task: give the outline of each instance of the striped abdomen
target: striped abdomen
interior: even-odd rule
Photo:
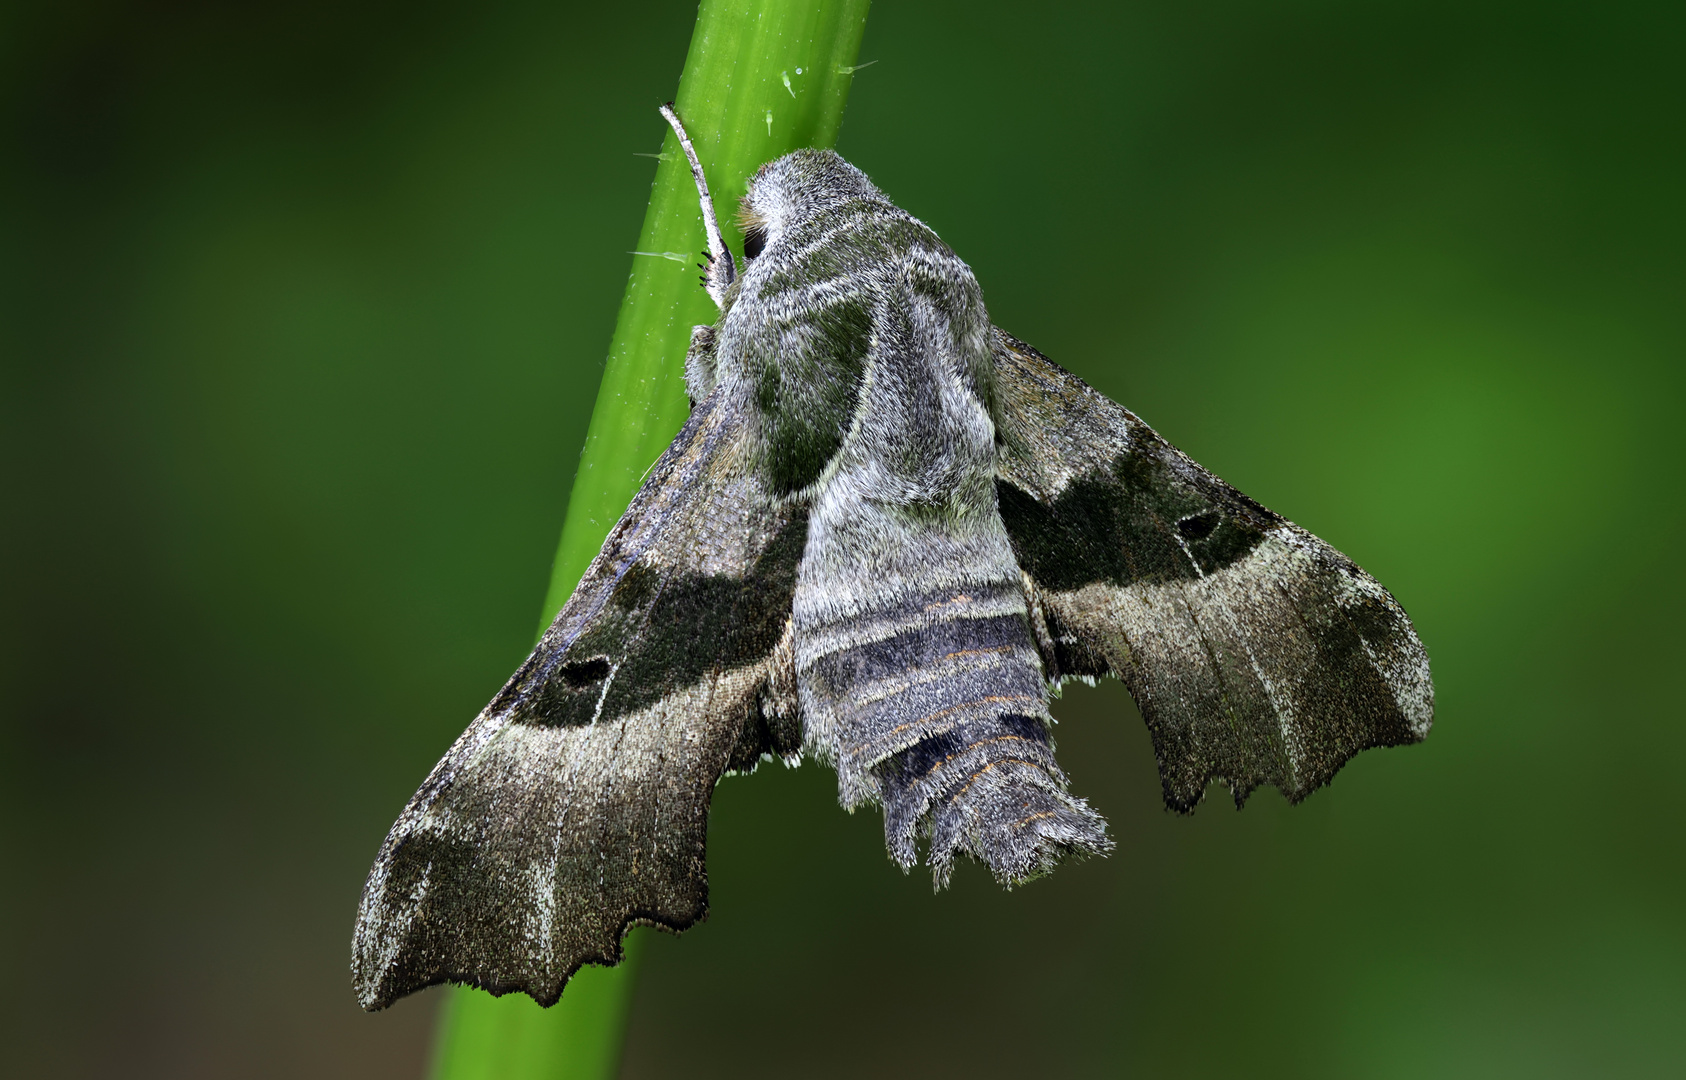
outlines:
[[[1022,591],[1009,555],[1009,567],[976,566],[971,580],[956,580],[937,563],[902,568],[927,579],[893,596],[879,595],[871,610],[839,611],[827,622],[815,602],[825,590],[812,578],[797,586],[797,675],[810,742],[836,761],[843,804],[882,803],[889,852],[906,869],[916,861],[915,840],[927,835],[930,861],[938,884],[946,883],[956,852],[967,852],[988,864],[999,879],[1012,884],[1046,871],[1067,853],[1104,851],[1103,822],[1069,794],[1049,743],[1043,674],[1029,634]],[[1014,578],[1003,581],[988,569],[1010,569]],[[909,551],[929,550],[929,542],[909,545]]]

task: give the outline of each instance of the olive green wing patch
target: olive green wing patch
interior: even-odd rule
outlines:
[[[1362,749],[1419,742],[1432,723],[1433,693],[1426,654],[1404,610],[1376,581],[1337,550],[1234,490],[1163,440],[1143,422],[1025,344],[996,330],[997,380],[1003,446],[997,472],[998,504],[1026,580],[1037,635],[1050,678],[1115,676],[1126,684],[1151,731],[1168,806],[1190,811],[1213,778],[1225,781],[1239,804],[1258,784],[1275,784],[1291,801],[1301,800]]]
[[[774,506],[749,465],[744,428],[715,392],[695,409],[528,660],[440,761],[399,818],[381,849],[364,890],[354,940],[353,974],[361,1003],[374,1010],[427,985],[449,981],[479,986],[497,994],[519,990],[548,1006],[582,963],[618,963],[623,936],[632,923],[682,931],[707,913],[705,845],[711,790],[724,772],[751,769],[764,753],[795,755],[800,744],[788,634],[792,590],[807,528],[801,512]]]

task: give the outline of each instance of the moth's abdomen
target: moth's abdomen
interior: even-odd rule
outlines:
[[[1042,719],[1009,713],[968,722],[942,734],[928,737],[877,766],[888,841],[895,856],[905,868],[913,864],[915,835],[929,835],[929,859],[938,887],[947,883],[955,854],[968,853],[985,863],[1004,884],[1015,884],[1046,873],[1067,855],[1104,853],[1113,846],[1104,836],[1104,821],[1081,801],[1066,793],[1066,778],[1056,765]]]
[[[863,776],[877,763],[920,740],[971,721],[1010,712],[1040,717],[1046,713],[1044,684],[1024,628],[1023,603],[1016,588],[999,583],[974,582],[896,598],[883,610],[862,614],[838,625],[803,625],[802,674],[847,728],[847,740],[837,746],[839,771],[850,779]]]
[[[1084,804],[1068,795],[1049,741],[1045,683],[1027,625],[1021,589],[1017,581],[971,580],[885,597],[873,609],[827,624],[798,617],[798,674],[810,742],[836,762],[844,805],[877,802],[884,807],[887,846],[898,864],[912,867],[919,837],[930,839],[929,858],[939,884],[946,882],[955,854],[965,852],[988,864],[1003,882],[1018,882],[1046,871],[1067,853],[1104,851],[1103,824]]]
[[[956,854],[972,854],[1008,884],[1039,875],[1068,854],[1107,850],[1101,818],[1069,794],[1049,741],[1046,682],[1030,630],[1021,580],[998,515],[991,504],[966,520],[920,518],[905,509],[830,492],[814,506],[793,606],[795,657],[806,744],[838,769],[841,802],[850,808],[875,802],[884,808],[887,847],[904,869],[916,862],[918,839],[929,839],[928,859],[939,885],[946,882]]]

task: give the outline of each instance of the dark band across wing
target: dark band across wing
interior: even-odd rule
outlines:
[[[1026,345],[997,329],[996,350],[1004,445],[998,469],[998,504],[1026,579],[1033,619],[1050,678],[1116,676],[1129,688],[1152,734],[1168,806],[1190,811],[1213,778],[1225,781],[1239,803],[1259,784],[1273,784],[1294,802],[1326,782],[1352,756],[1365,748],[1419,742],[1432,722],[1433,694],[1426,655],[1403,609],[1385,589],[1343,554],[1230,487],[1159,437],[1147,424]]]
[[[364,889],[354,941],[354,976],[361,1003],[374,1010],[427,985],[449,981],[556,1002],[567,979],[584,963],[614,964],[622,958],[622,936],[633,923],[683,930],[706,914],[705,839],[712,788],[725,772],[752,768],[764,753],[794,756],[801,746],[789,636],[791,597],[807,526],[801,510],[774,507],[748,463],[744,425],[716,393],[703,401],[660,461],[534,652],[434,769],[387,837]]]

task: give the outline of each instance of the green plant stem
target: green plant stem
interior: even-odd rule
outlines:
[[[703,0],[680,82],[675,105],[695,142],[730,245],[742,251],[733,213],[749,178],[762,163],[801,147],[834,146],[865,23],[869,0]],[[644,474],[677,432],[688,411],[681,369],[692,325],[713,322],[717,313],[699,284],[694,258],[681,263],[657,256],[635,256],[570,498],[540,628],[554,618],[640,485]],[[627,960],[616,969],[586,968],[573,978],[558,1005],[543,1011],[522,994],[495,999],[482,992],[454,987],[442,1011],[433,1074],[436,1080],[511,1080],[609,1077],[618,1065],[640,931],[628,937]],[[667,133],[637,251],[700,253],[705,244],[695,189],[674,135]]]

